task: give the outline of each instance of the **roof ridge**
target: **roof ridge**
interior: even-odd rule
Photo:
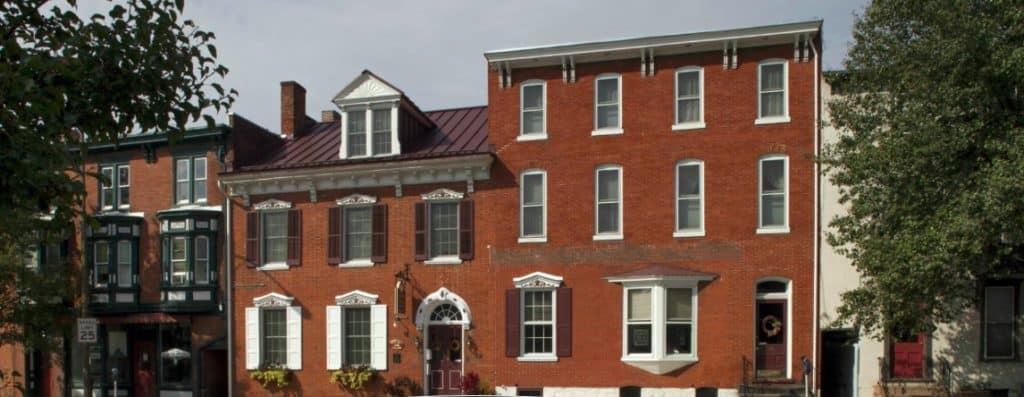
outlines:
[[[462,110],[469,109],[482,108],[486,108],[489,106],[485,104],[483,105],[473,105],[456,107],[436,109],[431,110],[423,111],[423,113],[432,113],[448,111]]]

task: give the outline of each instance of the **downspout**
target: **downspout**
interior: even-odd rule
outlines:
[[[812,41],[811,48],[814,58],[814,151],[815,160],[813,165],[814,169],[814,210],[815,228],[813,249],[814,265],[813,275],[814,281],[814,291],[813,302],[814,312],[813,323],[811,387],[815,395],[820,395],[817,385],[819,370],[819,361],[818,346],[820,333],[819,328],[819,316],[820,270],[821,262],[820,257],[821,229],[821,213],[820,209],[821,183],[818,159],[821,153],[820,99],[820,59],[817,49],[817,44]],[[821,41],[821,31],[819,27],[818,37]]]
[[[232,250],[233,244],[231,235],[233,222],[232,221],[231,202],[229,194],[219,180],[218,181],[222,192],[224,192],[225,214],[226,219],[225,224],[225,263],[227,264],[225,285],[224,289],[227,302],[226,314],[227,320],[227,369],[228,373],[227,394],[230,397],[234,396],[234,353],[233,322],[234,318],[233,301],[233,254]]]

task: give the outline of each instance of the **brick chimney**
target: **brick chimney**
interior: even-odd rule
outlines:
[[[302,132],[307,120],[305,99],[306,91],[300,84],[294,81],[285,81],[281,83],[281,133],[286,136],[294,136]]]
[[[337,111],[331,110],[325,110],[321,112],[321,122],[334,122],[340,120],[340,115]]]

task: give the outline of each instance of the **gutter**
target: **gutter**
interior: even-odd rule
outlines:
[[[232,231],[232,208],[229,195],[225,192],[224,188],[218,180],[218,185],[224,195],[225,220],[224,224],[225,232],[225,251],[226,277],[224,289],[227,303],[226,311],[227,323],[227,372],[228,376],[227,383],[227,394],[229,397],[234,396],[234,359],[233,298],[233,258],[231,233]]]
[[[821,77],[819,73],[821,59],[817,50],[817,45],[812,45],[811,49],[814,56],[814,147],[815,160],[813,165],[814,169],[814,212],[815,228],[813,246],[814,273],[813,278],[814,291],[813,304],[814,316],[812,320],[813,333],[812,346],[812,372],[810,389],[814,391],[814,395],[820,395],[817,385],[817,381],[820,374],[818,366],[820,362],[818,348],[820,333],[819,327],[820,307],[820,282],[821,253],[820,249],[821,239],[821,185],[820,170],[818,159],[821,153],[821,113],[820,108],[821,104],[820,91]],[[819,31],[818,38],[822,42],[822,36]]]

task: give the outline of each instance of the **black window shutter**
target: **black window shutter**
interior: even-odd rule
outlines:
[[[506,357],[518,357],[520,349],[520,309],[519,305],[520,301],[519,296],[520,291],[514,288],[506,290],[505,299],[505,315],[506,343]]]
[[[557,349],[556,353],[558,357],[568,357],[572,355],[572,289],[563,287],[556,289],[557,312],[556,325],[556,333]]]
[[[247,212],[246,233],[246,256],[245,258],[247,267],[255,267],[259,266],[259,233],[260,229],[259,220],[260,220],[258,212]]]
[[[473,219],[473,201],[468,199],[462,201],[459,205],[459,257],[463,260],[472,260],[474,256],[474,232],[473,228],[474,224]]]
[[[414,259],[417,261],[423,261],[427,259],[427,234],[426,230],[428,222],[427,215],[428,217],[427,210],[425,203],[420,202],[415,204],[415,221],[414,219],[415,228],[414,232],[415,238],[414,247],[415,245],[415,254]]]
[[[328,208],[328,226],[327,237],[328,241],[327,258],[327,265],[337,265],[341,263],[341,224],[340,220],[341,208],[337,207]]]
[[[170,238],[166,237],[161,240],[162,242],[161,258],[162,266],[162,280],[164,284],[169,284],[170,278],[170,269],[169,252]]]
[[[301,266],[301,210],[297,209],[290,209],[288,213],[287,228],[288,232],[287,247],[287,264],[290,266]]]
[[[372,249],[371,260],[375,263],[385,263],[387,260],[387,206],[383,204],[378,204],[373,206],[372,211]]]

